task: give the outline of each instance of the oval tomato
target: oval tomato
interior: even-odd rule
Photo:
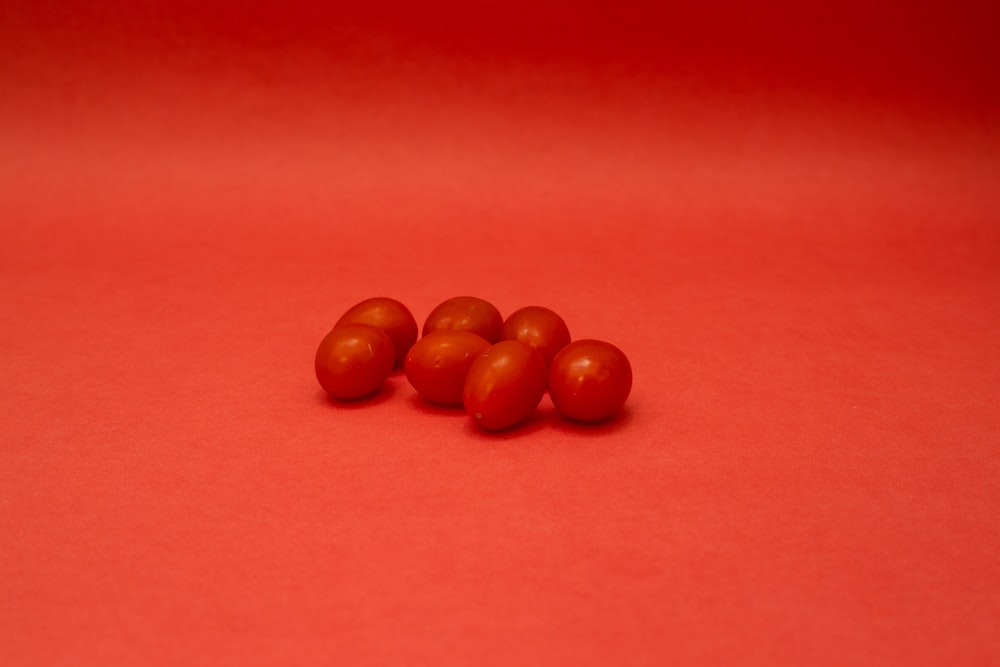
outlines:
[[[468,331],[436,331],[428,334],[416,342],[410,349],[406,357],[404,368],[407,379],[420,396],[429,401],[445,405],[462,405],[464,383],[469,369],[479,354],[489,347],[490,343],[481,337]]]
[[[319,345],[315,359],[315,371],[320,384],[331,397],[339,399],[356,399],[369,395],[381,387],[392,370],[394,359],[394,347],[389,337],[381,330],[370,324],[342,324],[329,332]]]
[[[632,371],[628,359],[620,349],[609,343],[597,340],[578,340],[567,345],[554,358],[548,371],[548,388],[550,397],[559,413],[568,418],[580,421],[599,421],[610,417],[619,411],[629,396],[632,384]]]
[[[489,347],[474,360],[466,378],[463,394],[464,405],[476,425],[484,430],[499,430],[511,427],[521,422],[533,413],[539,404],[544,393],[546,384],[546,364],[540,353],[529,346],[517,341],[503,341]]]
[[[566,323],[556,312],[541,306],[527,306],[512,313],[503,324],[501,336],[501,340],[517,340],[538,350],[548,365],[557,352],[571,342],[570,334]]]
[[[394,367],[401,367],[409,349],[417,339],[417,322],[405,305],[394,299],[386,297],[373,297],[357,304],[346,311],[336,323],[334,327],[350,323],[358,323],[372,325],[386,333],[392,342],[394,349]]]
[[[435,307],[426,320],[422,330],[423,335],[442,330],[460,330],[469,331],[493,343],[499,341],[503,319],[498,309],[490,303],[477,297],[459,296],[447,300]]]

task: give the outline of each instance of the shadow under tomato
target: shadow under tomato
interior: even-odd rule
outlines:
[[[581,436],[599,436],[617,433],[627,426],[632,418],[632,414],[628,406],[625,406],[614,415],[606,419],[595,422],[585,422],[569,419],[563,416],[556,410],[552,410],[549,420],[552,427],[559,432],[577,434]]]
[[[418,394],[414,392],[407,397],[407,401],[419,411],[426,414],[438,416],[457,417],[461,417],[468,416],[463,406],[451,406],[434,403],[423,398]]]
[[[473,436],[483,440],[500,441],[512,440],[535,433],[546,427],[554,410],[551,406],[542,406],[537,408],[533,414],[518,424],[509,428],[497,431],[488,431],[477,427],[471,418],[466,422],[466,431]]]
[[[397,382],[390,378],[375,392],[364,397],[353,399],[337,399],[330,396],[322,391],[317,392],[316,396],[318,401],[327,406],[333,408],[343,410],[363,409],[382,404],[390,400],[397,391]]]

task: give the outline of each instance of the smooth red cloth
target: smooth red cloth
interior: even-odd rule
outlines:
[[[0,665],[986,665],[1000,660],[1000,408],[1000,157],[997,10],[983,2],[839,3],[824,11],[789,2],[694,4],[622,2],[338,3],[14,2],[0,10]],[[424,405],[399,374],[371,401],[336,405],[322,395],[312,370],[314,348],[342,311],[370,295],[400,298],[421,321],[438,302],[462,294],[482,296],[507,313],[530,303],[554,308],[576,337],[606,338],[630,355],[636,381],[624,414],[609,424],[586,428],[560,420],[547,399],[525,427],[495,436],[475,431],[465,414]]]

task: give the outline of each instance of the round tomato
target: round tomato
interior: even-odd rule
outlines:
[[[419,340],[409,349],[404,366],[406,377],[415,390],[426,400],[445,405],[462,405],[463,389],[466,377],[470,367],[478,355],[490,346],[489,342],[477,335],[467,331],[437,331],[430,333]]]
[[[339,399],[355,399],[369,395],[381,387],[392,370],[394,359],[394,348],[390,338],[381,330],[369,324],[344,324],[336,327],[327,334],[319,345],[315,359],[315,371],[320,384],[330,396]]]
[[[374,297],[361,302],[346,311],[334,326],[351,323],[369,324],[378,328],[385,332],[392,342],[394,349],[394,367],[401,367],[407,352],[417,338],[417,324],[411,312],[399,301],[386,297]]]
[[[521,422],[535,411],[545,391],[546,381],[546,365],[541,355],[531,347],[517,341],[503,341],[489,347],[474,360],[466,377],[463,394],[464,405],[476,425],[484,430],[499,430],[511,427]]]
[[[621,409],[629,395],[632,383],[632,371],[628,359],[620,349],[609,343],[597,340],[579,340],[569,344],[556,354],[549,368],[548,379],[549,395],[560,414],[571,419],[582,421],[596,421],[609,418]]]
[[[529,306],[520,309],[511,314],[503,324],[501,340],[517,340],[538,350],[548,365],[558,351],[571,342],[570,333],[564,320],[555,312],[542,306]]]
[[[469,331],[493,343],[499,341],[503,319],[498,309],[490,303],[477,297],[459,296],[445,301],[432,310],[423,327],[422,334],[426,335],[434,331],[447,330],[460,330]]]

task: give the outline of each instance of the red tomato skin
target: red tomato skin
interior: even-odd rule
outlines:
[[[621,409],[630,394],[632,383],[632,369],[627,357],[619,348],[605,341],[586,339],[572,342],[561,350],[554,358],[549,368],[548,379],[549,394],[558,412],[569,419],[586,422],[603,420],[611,417]]]
[[[408,381],[422,398],[434,403],[451,406],[461,406],[463,402],[463,392],[466,376],[474,360],[491,345],[488,341],[469,331],[443,331],[430,332],[414,344],[410,349],[405,360],[404,371]]]
[[[554,356],[571,341],[570,333],[564,320],[554,311],[542,306],[527,306],[512,313],[503,324],[501,340],[517,340],[534,348],[541,353],[547,364],[550,364]]]
[[[475,359],[467,375],[463,393],[463,402],[466,410],[479,428],[490,431],[501,430],[515,426],[531,415],[538,406],[545,391],[546,381],[546,365],[542,355],[529,346],[517,341],[501,341],[488,348]]]
[[[377,327],[387,334],[394,346],[394,368],[402,367],[408,350],[417,339],[417,324],[415,318],[406,306],[397,300],[387,297],[374,297],[365,300],[348,309],[335,324],[334,327],[350,323],[368,324]]]
[[[491,303],[477,297],[459,296],[446,300],[433,309],[424,324],[422,330],[423,336],[438,330],[466,330],[480,336],[492,344],[498,342],[503,324],[503,319],[498,309]]]
[[[318,347],[315,359],[316,376],[323,389],[333,398],[344,400],[353,400],[372,394],[381,387],[392,370],[395,352],[391,340],[382,330],[371,325],[350,323],[337,326],[326,335]]]

